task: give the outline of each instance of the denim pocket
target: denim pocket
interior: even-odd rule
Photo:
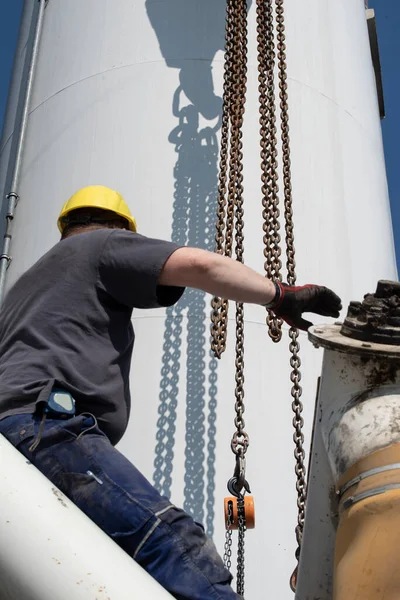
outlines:
[[[18,448],[22,442],[33,438],[35,434],[34,422],[32,414],[23,414],[21,415],[12,415],[0,421],[0,433],[13,445]]]

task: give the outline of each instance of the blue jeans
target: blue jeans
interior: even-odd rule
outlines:
[[[224,566],[213,543],[204,535],[204,529],[183,511],[172,505],[168,499],[161,496],[136,468],[113,446],[97,426],[95,419],[89,415],[82,415],[64,420],[47,419],[40,443],[32,453],[29,449],[37,435],[41,418],[33,415],[25,414],[8,417],[0,421],[0,432],[92,520],[178,600],[238,600],[239,596],[230,588],[231,576]]]

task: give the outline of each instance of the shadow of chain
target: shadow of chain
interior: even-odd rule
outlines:
[[[185,463],[184,490],[184,508],[197,521],[205,523],[207,534],[212,537],[214,526],[214,505],[217,386],[217,363],[215,358],[208,354],[209,334],[208,318],[209,309],[205,293],[189,288],[178,305],[168,308],[165,326],[157,428],[154,484],[163,495],[170,496],[171,492],[179,383],[183,327],[186,322],[187,347],[186,368]],[[178,156],[174,171],[175,184],[173,214],[172,241],[181,244],[213,250],[214,243],[218,148],[215,130],[209,127],[199,129],[199,114],[196,108],[190,104],[178,110],[181,88],[177,88],[174,99],[174,113],[179,119],[179,125],[170,132],[169,141],[174,144]],[[208,355],[209,389],[207,392],[206,372]]]

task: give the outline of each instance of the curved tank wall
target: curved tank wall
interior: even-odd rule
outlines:
[[[8,286],[59,238],[55,223],[61,205],[77,188],[89,184],[104,184],[119,190],[128,199],[141,233],[213,250],[222,83],[225,7],[224,0],[68,0],[50,0],[47,5],[19,191],[21,198],[15,219]],[[378,278],[397,278],[378,108],[363,0],[285,0],[286,13],[295,230],[298,282],[322,282],[341,293],[345,304],[374,289]],[[209,353],[209,296],[190,289],[175,308],[133,314],[137,338],[131,374],[132,418],[120,448],[159,489],[202,521],[222,553],[224,540],[223,501],[235,462],[229,446],[233,427],[233,322],[226,354],[219,363]],[[247,456],[247,474],[256,503],[257,525],[247,536],[247,597],[293,598],[287,583],[294,566],[296,507],[287,337],[279,346],[271,344],[264,325],[265,311],[258,307],[246,307],[246,427],[252,440]],[[254,3],[250,8],[249,98],[245,118],[245,263],[261,271],[263,266],[258,133],[255,16]],[[306,432],[309,441],[321,356],[301,334]],[[10,136],[2,153],[2,188]]]

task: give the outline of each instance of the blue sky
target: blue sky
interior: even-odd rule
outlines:
[[[370,7],[375,9],[376,16],[383,76],[386,110],[386,118],[382,123],[391,204],[398,265],[400,265],[400,180],[397,167],[398,155],[397,146],[400,139],[400,113],[399,109],[400,89],[400,37],[399,33],[400,21],[400,0],[369,0]],[[3,116],[6,104],[10,76],[23,0],[13,0],[4,4],[1,10],[2,24],[0,39],[0,129],[2,128]]]

